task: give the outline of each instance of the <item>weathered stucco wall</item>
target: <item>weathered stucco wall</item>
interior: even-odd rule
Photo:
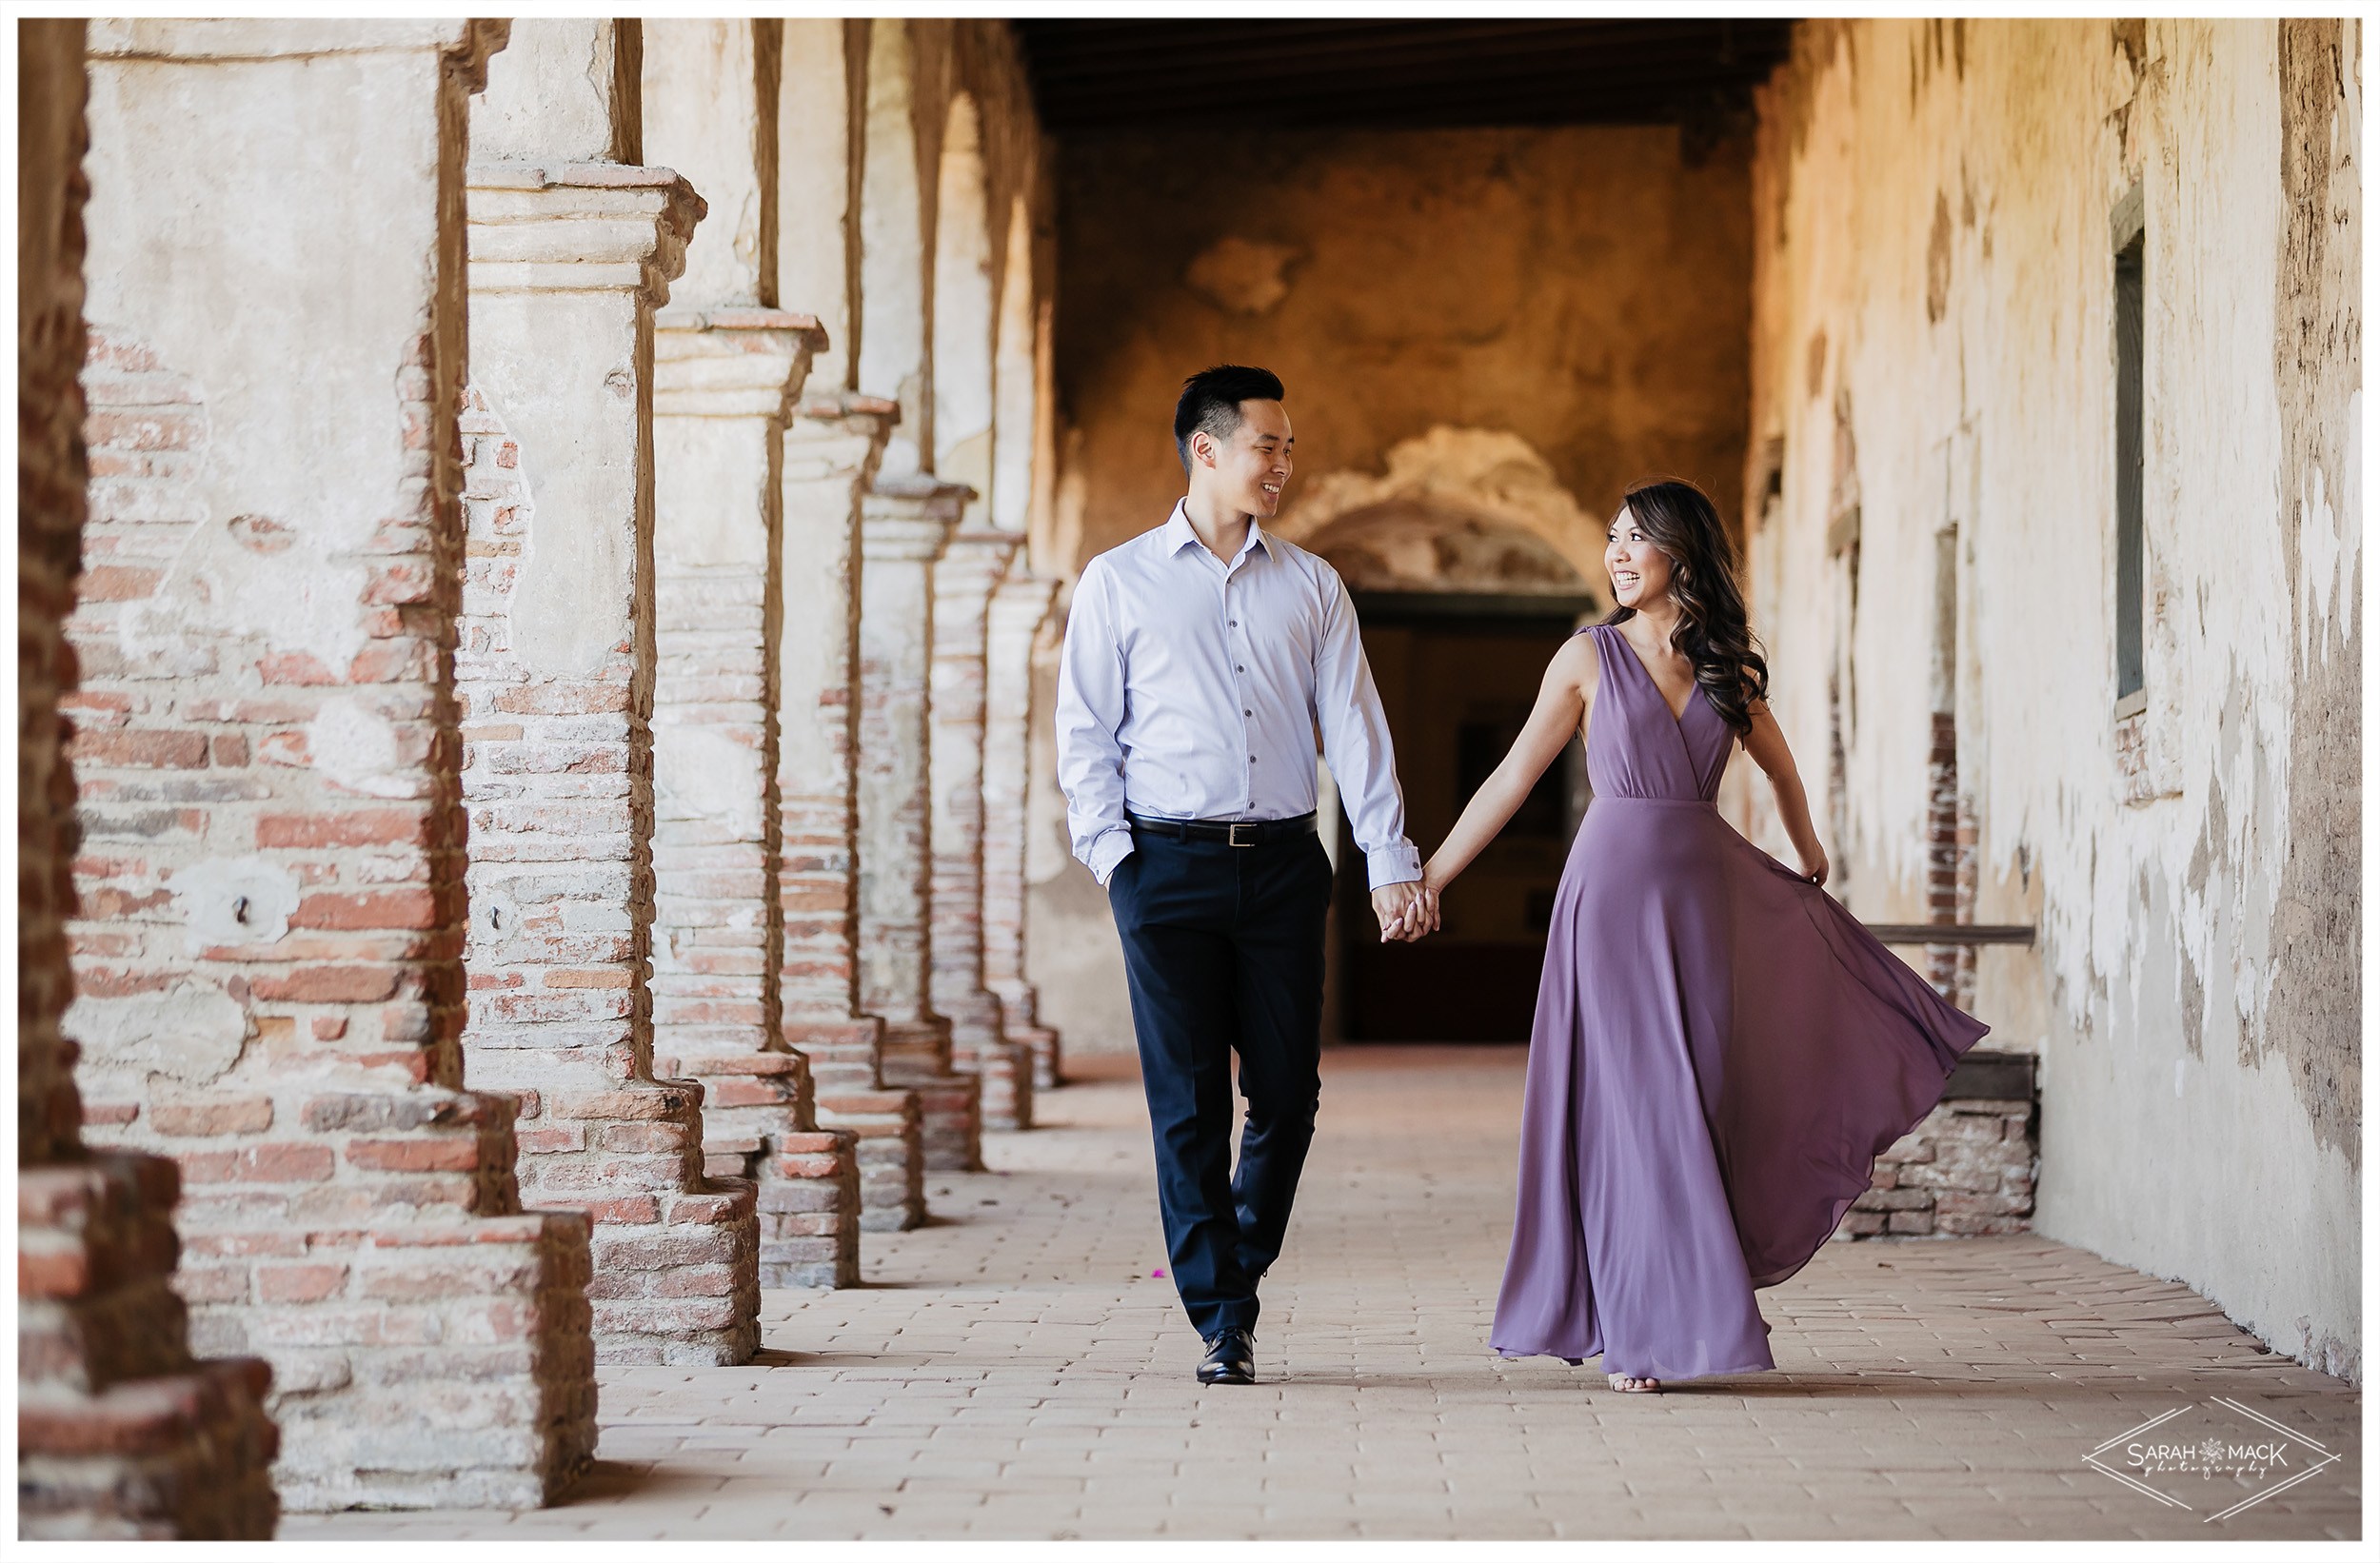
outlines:
[[[1681,474],[1726,492],[1744,453],[1749,246],[1746,146],[1735,142],[1689,159],[1675,127],[1499,130],[1084,135],[1061,153],[1056,375],[1063,429],[1049,564],[1070,580],[1088,558],[1161,521],[1184,484],[1170,438],[1171,410],[1184,376],[1220,361],[1261,364],[1284,377],[1300,463],[1282,509],[1282,531],[1354,545],[1366,526],[1444,533],[1474,520],[1532,535],[1598,583],[1602,524],[1624,485],[1646,474]],[[1047,1011],[1081,1052],[1132,1045],[1120,960],[1103,892],[1064,856],[1062,833],[1053,853],[1036,838],[1035,960]],[[1062,831],[1062,801],[1039,766],[1040,823]]]
[[[1260,363],[1285,379],[1302,468],[1284,513],[1329,473],[1380,474],[1393,447],[1440,427],[1510,432],[1541,456],[1597,526],[1625,483],[1656,470],[1722,485],[1738,471],[1743,441],[1748,225],[1741,144],[1689,164],[1675,128],[1562,128],[1548,130],[1082,136],[1062,153],[1058,380],[1071,437],[1063,476],[1081,510],[1066,570],[1161,519],[1183,485],[1170,439],[1170,411],[1184,376],[1216,362]]]
[[[1932,714],[1954,714],[1960,813],[1974,822],[1973,920],[2039,922],[2037,951],[1985,951],[1974,1001],[1998,1044],[2042,1055],[2041,1232],[2197,1287],[2273,1345],[2330,1373],[2360,1378],[2359,1213],[2360,204],[2360,41],[2356,23],[1877,23],[1809,25],[1765,98],[1755,172],[1754,458],[1746,469],[1756,623],[1775,655],[1775,703],[1856,912],[1902,921],[1924,915]],[[2135,184],[2145,230],[2145,711],[2120,722],[2116,705],[2114,224]],[[1773,846],[1782,841],[1756,788],[1746,826]]]

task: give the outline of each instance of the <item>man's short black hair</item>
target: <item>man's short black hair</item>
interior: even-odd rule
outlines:
[[[1227,441],[1242,422],[1239,405],[1245,400],[1283,401],[1285,392],[1280,379],[1266,369],[1226,364],[1205,369],[1188,378],[1177,405],[1173,427],[1179,454],[1186,472],[1190,469],[1189,442],[1193,433],[1203,430],[1219,441]]]

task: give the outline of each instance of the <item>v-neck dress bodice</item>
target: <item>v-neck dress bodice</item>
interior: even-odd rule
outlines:
[[[1594,799],[1576,837],[1556,899],[1531,1040],[1515,1227],[1490,1343],[1504,1355],[1602,1356],[1604,1371],[1668,1379],[1774,1368],[1754,1293],[1797,1272],[1869,1184],[1874,1159],[1936,1104],[1952,1066],[1988,1029],[1946,1002],[1830,896],[1743,839],[1713,803],[1736,736],[1698,688],[1676,715],[1616,626],[1593,626],[1602,670],[1585,742]]]
[[[1594,625],[1584,632],[1595,639],[1604,666],[1585,740],[1589,777],[1596,797],[1714,801],[1736,736],[1696,684],[1681,714],[1674,714],[1650,672],[1616,625]]]

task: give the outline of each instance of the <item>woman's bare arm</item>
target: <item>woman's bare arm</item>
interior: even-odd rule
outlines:
[[[1437,895],[1476,859],[1517,811],[1542,774],[1582,726],[1599,678],[1599,659],[1589,636],[1574,636],[1550,662],[1532,713],[1510,751],[1468,802],[1458,821],[1424,867],[1423,885],[1429,900],[1430,926],[1437,926]]]
[[[1823,885],[1831,866],[1812,822],[1806,796],[1796,766],[1785,740],[1766,702],[1756,700],[1749,708],[1753,728],[1742,740],[1747,754],[1772,781],[1784,828],[1800,859],[1802,876]]]

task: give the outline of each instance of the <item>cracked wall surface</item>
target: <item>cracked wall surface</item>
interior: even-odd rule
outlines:
[[[2360,487],[2360,87],[2356,23],[1810,23],[1764,96],[1754,182],[1753,450],[1746,488],[1755,621],[1774,653],[1775,709],[1807,778],[1854,912],[1883,921],[1924,917],[1929,714],[1954,718],[1960,807],[1976,819],[1975,921],[2038,923],[2036,948],[1981,951],[1974,1005],[2000,1045],[2041,1055],[2043,1175],[2037,1230],[2196,1286],[2281,1351],[2358,1379]],[[2115,704],[2113,256],[2128,222],[2144,231],[2143,708]],[[1783,837],[1757,789],[1741,790],[1740,821],[1773,850]],[[1945,543],[1954,557],[1954,590],[1930,589]],[[1921,649],[1949,643],[1947,677]]]

